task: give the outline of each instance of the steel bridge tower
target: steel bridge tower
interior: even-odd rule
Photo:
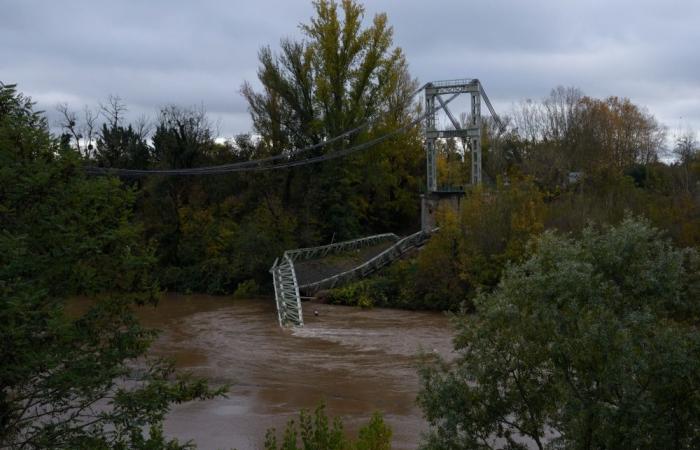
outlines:
[[[460,138],[465,142],[471,156],[471,185],[476,186],[482,184],[482,160],[481,137],[482,132],[481,105],[482,98],[502,131],[503,127],[478,79],[462,79],[428,83],[425,87],[425,104],[426,112],[424,138],[426,155],[427,189],[426,194],[422,196],[422,230],[429,233],[436,225],[434,215],[438,207],[444,205],[457,209],[461,199],[464,195],[464,190],[451,187],[440,189],[437,178],[437,154],[436,143],[437,139],[452,138]],[[448,103],[461,94],[470,95],[470,109],[467,124],[461,124],[448,107]],[[443,110],[455,128],[446,130],[436,128],[436,115],[439,110]],[[447,99],[442,97],[450,95]]]
[[[480,185],[482,180],[481,167],[481,100],[482,90],[479,80],[475,79],[453,80],[428,83],[425,88],[425,105],[426,109],[425,136],[425,145],[427,164],[427,194],[438,192],[436,159],[436,140],[440,138],[461,138],[466,142],[471,154],[471,185]],[[447,103],[442,96],[451,95],[450,100],[461,94],[468,94],[471,98],[471,109],[468,124],[462,126],[449,109]],[[436,106],[438,102],[455,129],[441,130],[436,129]]]

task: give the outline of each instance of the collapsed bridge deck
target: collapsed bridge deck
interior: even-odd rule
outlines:
[[[388,239],[366,247],[362,247],[342,252],[314,258],[306,260],[300,260],[295,263],[296,274],[299,286],[314,283],[352,269],[376,256],[390,247],[397,241],[395,239]]]
[[[409,250],[423,244],[430,236],[422,230],[403,238],[391,233],[370,236],[358,239],[322,246],[285,251],[281,258],[277,258],[270,270],[272,275],[279,321],[282,326],[303,326],[303,319],[300,292],[312,294],[322,289],[330,289],[367,276],[399,258]]]

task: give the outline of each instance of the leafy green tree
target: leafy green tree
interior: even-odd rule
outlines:
[[[626,218],[619,226],[600,230],[588,227],[579,240],[547,232],[536,243],[533,255],[522,264],[509,267],[495,292],[477,297],[477,315],[457,317],[456,358],[453,362],[434,360],[422,367],[422,387],[418,400],[431,427],[421,448],[430,449],[524,449],[529,447],[567,449],[691,449],[700,447],[700,337],[697,328],[700,317],[700,260],[696,251],[676,249],[645,221]]]
[[[195,167],[207,162],[207,158],[211,153],[213,146],[213,133],[211,129],[211,125],[203,108],[185,108],[172,105],[161,109],[153,140],[153,155],[158,167],[175,169]]]
[[[370,26],[363,28],[364,8],[353,0],[336,1],[320,0],[314,2],[315,15],[308,24],[300,25],[306,40],[301,42],[282,41],[280,55],[275,56],[268,46],[261,50],[258,76],[263,86],[263,92],[255,92],[248,83],[241,90],[248,101],[255,129],[261,135],[267,154],[278,154],[337,136],[373,118],[377,121],[373,126],[310,153],[317,155],[364,141],[408,122],[411,109],[411,93],[415,88],[415,83],[408,74],[406,61],[401,49],[392,47],[392,30],[384,14],[375,15]],[[355,237],[370,226],[395,225],[391,222],[378,224],[371,219],[383,206],[394,213],[417,217],[417,202],[407,204],[404,192],[417,190],[416,174],[422,154],[415,130],[385,146],[374,149],[371,155],[344,158],[340,161],[330,161],[320,166],[302,168],[279,175],[280,197],[286,202],[292,201],[299,206],[301,216],[313,216],[325,237]]]
[[[0,234],[0,419],[0,448],[176,448],[180,445],[163,437],[160,424],[171,403],[215,395],[203,381],[175,375],[169,362],[147,360],[146,353],[155,333],[140,326],[133,313],[134,305],[155,305],[159,289],[150,275],[155,258],[143,242],[140,229],[132,223],[131,211],[135,193],[112,178],[88,178],[83,173],[80,155],[75,150],[59,144],[49,135],[44,117],[34,110],[30,99],[17,92],[14,85],[0,84],[0,212],[2,227]],[[97,298],[86,311],[67,313],[68,298],[85,293]]]
[[[182,240],[183,236],[182,209],[188,207],[199,190],[199,181],[192,177],[176,176],[174,177],[152,177],[145,181],[143,211],[148,237],[155,240],[161,265],[167,267],[182,265]],[[207,164],[214,145],[210,123],[203,109],[168,106],[162,108],[153,138],[153,160],[156,167],[166,169],[177,169],[194,167]]]
[[[105,167],[112,167],[132,169],[146,169],[150,166],[151,152],[149,147],[144,137],[136,132],[130,124],[125,127],[120,125],[110,126],[103,124],[102,128],[97,138],[95,154],[95,158],[98,165]]]

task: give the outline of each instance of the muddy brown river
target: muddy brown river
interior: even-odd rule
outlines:
[[[365,310],[339,306],[304,303],[305,328],[285,331],[278,326],[273,300],[234,300],[230,298],[195,295],[190,296],[168,295],[154,308],[141,309],[139,313],[144,324],[162,329],[162,334],[151,350],[154,355],[174,358],[178,367],[208,378],[215,384],[231,383],[228,397],[183,404],[173,407],[165,422],[165,434],[187,441],[191,439],[202,449],[262,449],[265,431],[274,426],[279,432],[290,418],[295,418],[301,408],[312,409],[324,401],[331,416],[342,416],[348,434],[355,435],[357,428],[367,422],[373,411],[381,411],[393,430],[393,449],[414,449],[426,426],[415,400],[418,389],[418,379],[415,367],[419,350],[449,355],[451,345],[451,333],[447,318],[439,313],[417,312],[383,309]],[[320,316],[312,315],[315,308]]]

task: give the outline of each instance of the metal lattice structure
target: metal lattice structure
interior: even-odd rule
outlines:
[[[427,83],[424,88],[426,113],[424,134],[427,166],[427,192],[432,193],[438,191],[437,170],[436,140],[442,138],[461,138],[466,142],[471,154],[471,182],[474,186],[482,183],[482,161],[481,138],[482,127],[481,116],[481,102],[482,98],[501,131],[503,131],[504,127],[495,111],[482,86],[478,79],[460,79]],[[441,97],[448,94],[452,95],[451,99],[461,94],[468,94],[471,98],[471,105],[468,123],[461,125],[447,106],[448,102]],[[442,108],[455,129],[437,130],[436,125],[436,112]]]
[[[300,295],[293,262],[291,258],[286,254],[280,259],[276,259],[270,270],[272,275],[279,322],[281,326],[290,325],[303,326],[303,318]]]
[[[363,263],[349,270],[321,280],[299,286],[300,290],[308,294],[313,294],[322,289],[331,289],[340,286],[356,279],[363,278],[389,264],[399,258],[409,250],[422,244],[428,239],[429,235],[422,231],[413,234],[398,240],[395,244]]]
[[[399,237],[393,233],[385,233],[326,245],[322,246],[303,248],[285,251],[285,255],[289,256],[294,261],[311,259],[324,257],[330,254],[336,254],[344,252],[374,245],[386,240],[398,241]]]
[[[301,302],[300,290],[307,286],[299,286],[296,275],[294,262],[304,260],[318,258],[374,245],[386,240],[397,242],[400,238],[392,233],[387,233],[321,246],[296,249],[285,251],[281,258],[277,258],[269,271],[272,275],[279,322],[281,326],[303,326],[303,316]]]
[[[276,259],[270,270],[272,275],[279,321],[281,326],[303,326],[303,318],[300,292],[310,295],[315,293],[322,289],[328,289],[335,288],[354,280],[365,277],[399,258],[409,250],[423,244],[430,236],[422,230],[401,239],[393,233],[375,235],[367,237],[323,246],[304,248],[286,251],[281,258]],[[323,257],[374,245],[387,240],[395,242],[390,247],[359,265],[351,269],[315,282],[299,285],[296,276],[294,262]]]

